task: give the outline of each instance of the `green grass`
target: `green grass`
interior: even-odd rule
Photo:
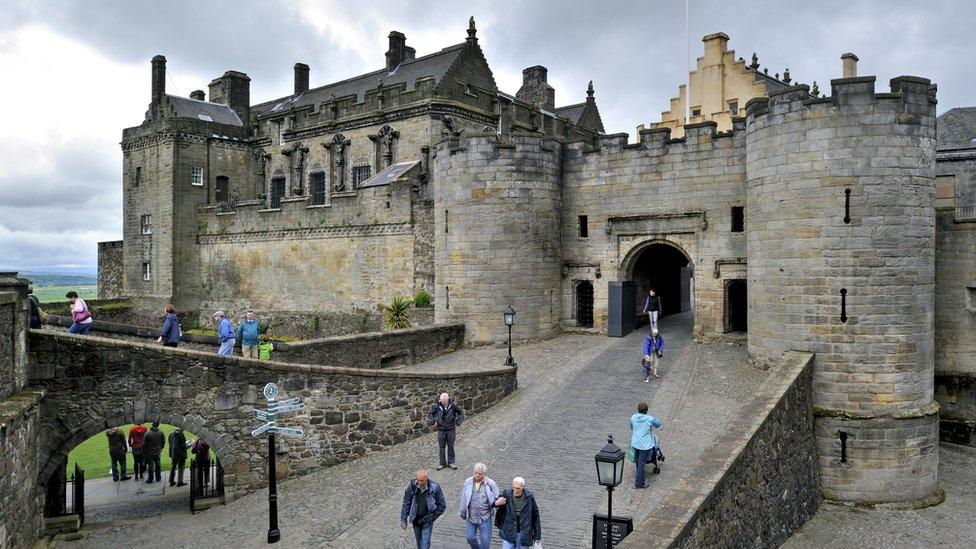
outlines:
[[[108,440],[104,430],[83,442],[69,453],[68,466],[68,473],[69,477],[73,474],[75,462],[85,471],[85,479],[111,477],[111,462],[108,451]],[[161,470],[168,472],[171,466],[171,461],[169,457],[169,435],[176,427],[168,424],[160,424],[160,429],[166,437],[166,446],[161,454]],[[134,463],[132,453],[127,453],[127,475],[134,476]],[[133,425],[129,424],[119,428],[127,438],[129,429]],[[188,442],[199,437],[187,431],[184,431]],[[187,468],[192,456],[188,449]],[[211,451],[212,458],[217,456]]]
[[[97,299],[97,285],[89,285],[87,286],[54,286],[34,287],[34,293],[41,303],[58,302],[67,301],[65,295],[68,291],[75,290],[79,295],[79,297],[87,301]]]

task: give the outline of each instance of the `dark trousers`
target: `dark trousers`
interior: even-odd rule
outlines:
[[[136,478],[141,478],[145,472],[146,467],[143,454],[140,447],[138,450],[134,449],[132,453],[134,461],[134,466],[135,474]]]
[[[165,342],[167,343],[163,343],[163,346],[176,348],[178,346],[178,342]]]
[[[455,454],[454,445],[456,437],[456,431],[452,429],[448,431],[438,431],[439,459],[440,465],[445,466],[455,462]]]
[[[110,454],[112,475],[114,480],[119,480],[120,476],[123,478],[127,478],[126,470],[127,466],[125,452],[120,454]]]
[[[150,480],[161,481],[161,471],[160,454],[156,453],[154,454],[144,455],[144,459],[146,464],[146,471],[147,475]]]
[[[635,463],[636,467],[635,486],[639,488],[645,486],[645,465],[649,462],[656,466],[657,462],[657,455],[656,448],[652,448],[647,450],[635,449]]]
[[[176,481],[180,484],[184,484],[184,470],[186,458],[185,457],[179,458],[173,458],[169,478],[169,483],[170,485],[174,484],[174,472],[178,480]]]

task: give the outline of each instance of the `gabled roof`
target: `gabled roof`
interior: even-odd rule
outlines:
[[[385,68],[349,79],[319,87],[299,94],[285,97],[253,106],[250,111],[258,116],[278,112],[285,113],[291,108],[318,104],[330,100],[333,94],[338,98],[356,94],[358,102],[362,102],[366,91],[377,88],[381,79],[384,86],[405,83],[408,90],[413,88],[417,80],[433,76],[436,83],[440,83],[445,74],[461,53],[466,44],[462,43],[445,48],[438,52],[418,58],[404,61],[390,72]]]
[[[173,108],[174,113],[176,117],[186,118],[237,126],[243,126],[242,122],[236,112],[226,105],[214,103],[176,96],[168,95],[166,97]]]
[[[937,117],[936,125],[937,137],[937,149],[941,150],[945,149],[976,148],[976,107],[953,108]]]
[[[585,108],[586,104],[585,102],[556,108],[555,113],[560,116],[570,119],[575,124],[579,123],[580,118]]]

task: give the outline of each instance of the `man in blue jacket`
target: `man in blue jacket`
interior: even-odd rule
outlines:
[[[258,348],[260,341],[260,323],[256,320],[254,310],[248,310],[243,321],[238,326],[236,333],[237,339],[241,341],[242,353],[242,357],[258,359]]]
[[[233,351],[235,344],[235,337],[234,330],[230,321],[226,319],[223,311],[216,311],[213,315],[213,320],[217,327],[218,337],[220,344],[218,355],[223,356],[229,356],[233,355]]]
[[[524,488],[525,482],[522,477],[515,477],[512,482],[512,489],[506,489],[495,502],[495,506],[499,508],[496,514],[495,525],[498,529],[503,549],[519,549],[525,547],[532,547],[536,541],[542,541],[541,520],[538,507],[532,493]]]
[[[645,383],[649,382],[650,374],[657,378],[661,377],[657,372],[658,360],[663,357],[665,345],[663,337],[659,334],[657,329],[653,329],[651,333],[645,337],[643,348],[643,357],[642,364],[645,375]]]
[[[638,411],[630,419],[630,427],[632,431],[631,446],[635,451],[635,462],[636,468],[635,487],[639,489],[646,488],[645,477],[645,466],[648,461],[654,462],[654,473],[658,474],[659,470],[656,457],[657,437],[652,433],[653,428],[659,428],[663,425],[660,419],[648,414],[648,406],[647,402],[641,402],[638,407]]]
[[[416,472],[416,478],[410,481],[404,493],[400,517],[401,528],[405,530],[408,524],[412,524],[418,549],[429,549],[433,523],[446,509],[446,502],[441,488],[436,482],[429,480],[427,470],[421,469]]]

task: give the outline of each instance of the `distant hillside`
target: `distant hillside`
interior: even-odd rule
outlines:
[[[23,272],[18,274],[18,276],[30,279],[35,287],[60,286],[84,286],[97,285],[97,277],[92,275],[78,274],[38,273]]]

